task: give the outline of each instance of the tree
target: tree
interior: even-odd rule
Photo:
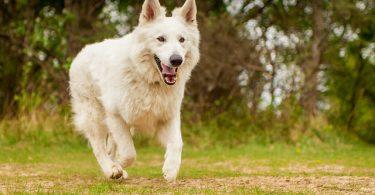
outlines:
[[[325,48],[324,40],[326,36],[324,20],[323,13],[324,15],[324,2],[321,0],[312,1],[312,32],[313,32],[310,51],[308,55],[302,64],[302,68],[304,75],[304,82],[301,95],[300,103],[303,108],[308,116],[315,115],[317,114],[317,107],[319,92],[317,88],[319,84],[318,76],[321,66],[321,58]]]

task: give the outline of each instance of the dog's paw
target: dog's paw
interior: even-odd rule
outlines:
[[[105,175],[109,178],[112,179],[119,179],[123,177],[124,172],[120,164],[116,163],[114,163],[106,170],[104,170]],[[128,174],[125,171],[126,175]]]
[[[175,181],[179,171],[180,165],[181,164],[176,161],[172,161],[166,160],[163,167],[162,172],[163,170],[163,175],[166,181],[170,182],[174,182]]]

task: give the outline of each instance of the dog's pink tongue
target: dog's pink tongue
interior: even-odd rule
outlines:
[[[177,74],[176,73],[176,68],[172,68],[163,64],[162,65],[162,74],[173,75]]]

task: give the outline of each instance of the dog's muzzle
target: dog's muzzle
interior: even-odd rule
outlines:
[[[168,85],[173,85],[176,83],[177,79],[177,72],[178,68],[176,67],[171,67],[164,64],[163,64],[158,56],[154,55],[154,58],[160,72],[162,76],[164,82]],[[181,59],[181,62],[176,62],[174,63],[178,66],[181,65],[182,61],[182,57]],[[181,63],[178,65],[176,64]],[[175,66],[174,64],[173,66]]]

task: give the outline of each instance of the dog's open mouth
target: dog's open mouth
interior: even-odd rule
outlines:
[[[168,85],[174,85],[176,83],[177,73],[178,68],[172,67],[170,67],[161,63],[161,61],[155,54],[154,59],[155,57],[155,61],[163,78],[164,82]]]

